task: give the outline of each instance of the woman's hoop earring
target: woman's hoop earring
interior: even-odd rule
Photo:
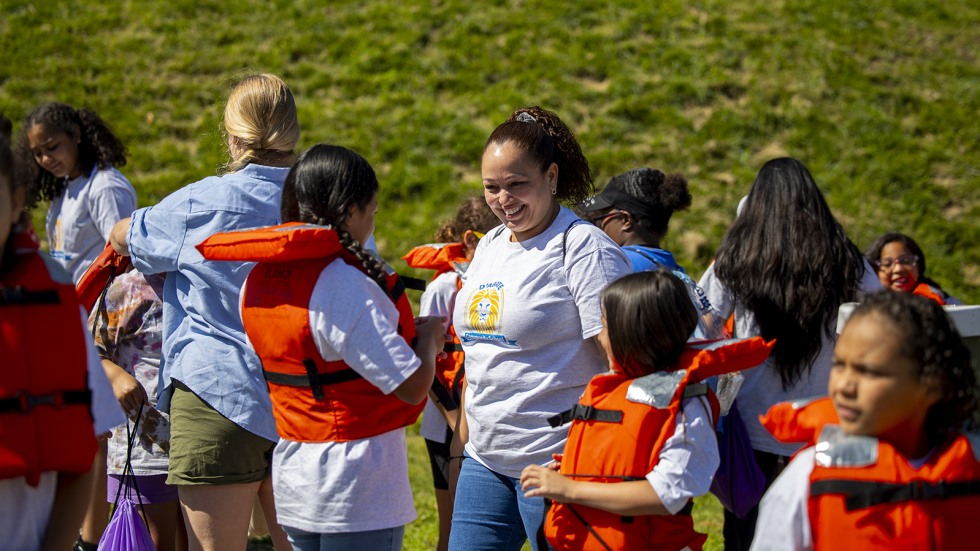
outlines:
[[[552,188],[551,190],[551,194],[555,196],[557,191],[556,188]]]

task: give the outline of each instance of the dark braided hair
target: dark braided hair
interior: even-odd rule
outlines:
[[[126,150],[123,144],[104,121],[94,112],[88,109],[76,109],[64,103],[50,102],[39,106],[27,116],[22,130],[19,151],[28,187],[28,208],[32,208],[40,200],[51,200],[62,194],[67,184],[66,179],[56,177],[37,164],[27,138],[27,133],[36,125],[43,125],[48,132],[54,133],[61,132],[79,140],[78,149],[78,159],[84,175],[89,175],[94,168],[121,167],[126,164]]]
[[[867,297],[853,312],[850,319],[874,315],[891,326],[897,333],[901,355],[910,359],[917,365],[919,378],[924,384],[935,380],[941,397],[928,411],[925,423],[925,432],[932,445],[937,445],[951,433],[962,430],[966,422],[976,415],[978,407],[978,393],[975,373],[971,365],[970,353],[942,307],[932,300],[909,293],[880,292]]]
[[[470,230],[485,233],[501,223],[488,205],[483,197],[468,197],[460,204],[453,219],[444,223],[435,233],[435,240],[440,243],[462,243],[465,232]]]
[[[807,168],[799,161],[790,157],[770,160],[761,168],[751,189],[744,209],[722,239],[716,257],[715,270],[719,279],[745,307],[755,315],[762,337],[777,340],[772,352],[773,368],[779,373],[784,390],[792,387],[809,371],[822,346],[822,334],[831,339],[839,305],[855,300],[865,269],[864,258],[834,217]]]
[[[558,168],[557,189],[555,197],[558,201],[576,205],[594,194],[594,184],[589,164],[573,134],[556,113],[535,106],[517,109],[507,121],[498,126],[491,134],[484,147],[484,153],[491,144],[511,143],[537,161],[543,173],[554,162]]]
[[[283,222],[303,222],[332,227],[337,232],[341,245],[359,260],[370,278],[387,292],[386,272],[382,263],[342,228],[351,207],[365,208],[378,192],[379,186],[375,173],[369,163],[363,157],[348,149],[337,145],[318,144],[303,153],[294,164],[286,178],[282,192],[281,214]]]

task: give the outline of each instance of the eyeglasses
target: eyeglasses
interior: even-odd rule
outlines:
[[[627,211],[617,210],[613,210],[603,215],[597,216],[588,219],[589,222],[601,229],[609,219],[621,215],[627,214]]]
[[[917,255],[904,255],[897,258],[884,258],[874,262],[875,266],[882,270],[887,270],[892,268],[895,264],[899,264],[905,268],[909,268],[917,265],[919,258]]]

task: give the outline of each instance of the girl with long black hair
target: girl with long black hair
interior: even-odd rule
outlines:
[[[738,395],[738,404],[760,466],[770,484],[797,447],[778,442],[756,421],[772,404],[826,394],[839,305],[881,288],[877,276],[831,212],[805,164],[793,158],[777,158],[766,163],[759,171],[742,211],[721,241],[714,263],[699,280],[712,305],[726,318],[734,313],[734,336],[739,338],[758,336],[777,340],[769,361],[744,373],[745,379]],[[741,520],[726,510],[724,534],[726,549],[747,549],[753,536],[757,509]]]

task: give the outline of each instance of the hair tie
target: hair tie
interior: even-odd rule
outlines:
[[[516,117],[516,121],[520,122],[531,123],[536,123],[536,118],[532,115],[525,111],[521,111]]]

